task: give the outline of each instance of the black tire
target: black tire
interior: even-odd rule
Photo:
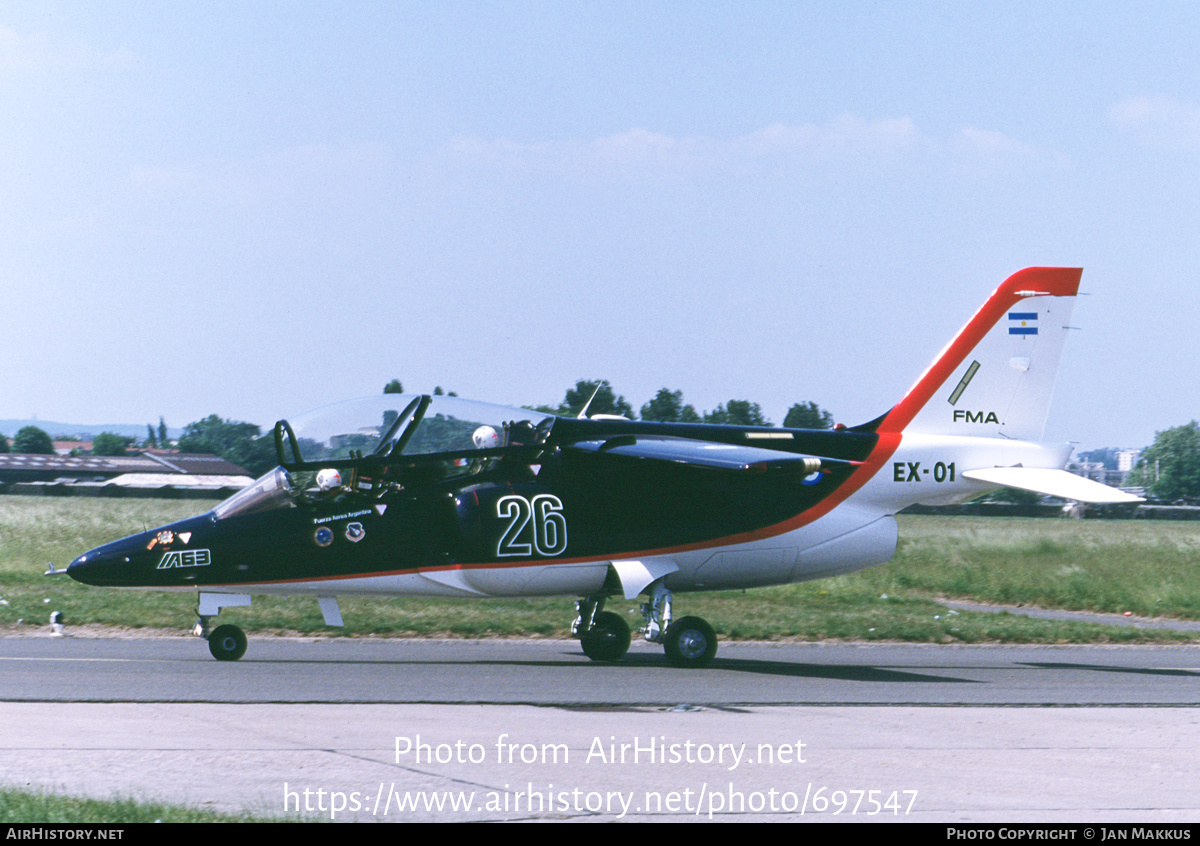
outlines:
[[[631,641],[630,627],[620,615],[610,612],[603,612],[595,616],[592,628],[581,636],[580,641],[584,653],[592,660],[609,662],[621,660],[628,651]]]
[[[672,623],[668,630],[664,639],[664,646],[668,662],[673,666],[681,668],[701,668],[708,665],[716,654],[718,642],[714,630],[706,621],[698,617],[684,617]]]
[[[236,661],[244,655],[247,648],[247,639],[243,631],[235,625],[221,625],[212,631],[208,639],[210,651],[214,658],[221,661]]]

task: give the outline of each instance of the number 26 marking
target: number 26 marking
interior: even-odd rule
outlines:
[[[497,516],[509,521],[499,540],[496,553],[498,557],[530,556],[535,549],[538,555],[550,557],[559,555],[567,549],[567,526],[562,504],[558,497],[550,494],[539,494],[530,499],[517,495],[504,496],[497,501]]]

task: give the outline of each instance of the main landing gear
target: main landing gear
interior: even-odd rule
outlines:
[[[681,668],[700,668],[708,665],[716,654],[718,641],[712,626],[700,617],[691,616],[672,621],[672,593],[659,582],[650,591],[650,601],[640,606],[646,625],[640,629],[646,640],[663,645],[668,662],[673,666]],[[625,656],[631,643],[630,627],[620,615],[603,611],[607,595],[585,597],[576,602],[577,617],[571,628],[572,635],[579,637],[583,652],[592,660],[610,662],[619,660]]]

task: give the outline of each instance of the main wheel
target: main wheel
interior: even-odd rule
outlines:
[[[718,641],[713,629],[706,621],[698,617],[684,617],[670,625],[663,641],[667,659],[672,666],[683,668],[700,668],[708,665],[716,654]]]
[[[630,647],[631,639],[630,627],[620,615],[612,612],[603,612],[595,616],[591,629],[580,637],[582,651],[591,659],[597,661],[617,661],[624,657]]]
[[[213,630],[208,639],[210,651],[214,658],[223,661],[236,661],[243,656],[247,648],[247,639],[243,631],[238,626],[226,624],[220,626]]]

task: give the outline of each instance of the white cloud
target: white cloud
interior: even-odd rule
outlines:
[[[1129,98],[1114,105],[1109,112],[1109,119],[1119,129],[1133,134],[1140,143],[1148,147],[1187,151],[1200,149],[1200,105],[1179,101],[1167,96]]]
[[[593,165],[630,166],[651,165],[673,169],[711,168],[760,160],[787,158],[796,161],[817,159],[850,161],[883,156],[890,157],[910,150],[923,142],[909,118],[868,122],[852,116],[845,116],[823,125],[809,124],[797,126],[775,124],[749,134],[730,138],[706,136],[675,137],[638,128],[588,141],[576,140],[525,144],[503,139],[456,138],[449,145],[448,152],[465,163],[518,165],[540,160],[561,165],[589,162]]]
[[[672,182],[697,184],[710,179],[765,180],[785,183],[808,179],[903,178],[935,169],[956,175],[988,177],[1061,165],[1064,159],[996,132],[966,128],[942,141],[922,133],[909,117],[869,121],[847,114],[823,124],[771,125],[747,134],[725,138],[701,135],[678,137],[639,128],[588,140],[521,142],[505,139],[455,138],[422,162],[413,162],[435,188],[464,175],[473,186],[477,177],[518,180],[546,178],[556,185],[575,183],[616,186],[632,183]],[[334,146],[314,144],[262,151],[240,159],[145,164],[130,171],[131,184],[147,197],[185,197],[237,206],[254,206],[282,201],[302,203],[375,190],[401,166],[384,144]]]
[[[541,173],[553,172],[593,176],[637,173],[643,175],[696,177],[726,173],[871,173],[899,171],[932,161],[943,166],[987,174],[1063,165],[1066,158],[1011,138],[999,132],[965,128],[942,141],[920,131],[909,116],[872,121],[846,114],[823,124],[774,124],[744,135],[725,138],[709,136],[676,137],[639,128],[587,141],[521,143],[506,139],[455,138],[442,152],[443,165],[501,171]]]
[[[1069,165],[1067,157],[1017,140],[996,131],[965,127],[949,138],[946,148],[958,167],[979,174],[1064,168]]]

